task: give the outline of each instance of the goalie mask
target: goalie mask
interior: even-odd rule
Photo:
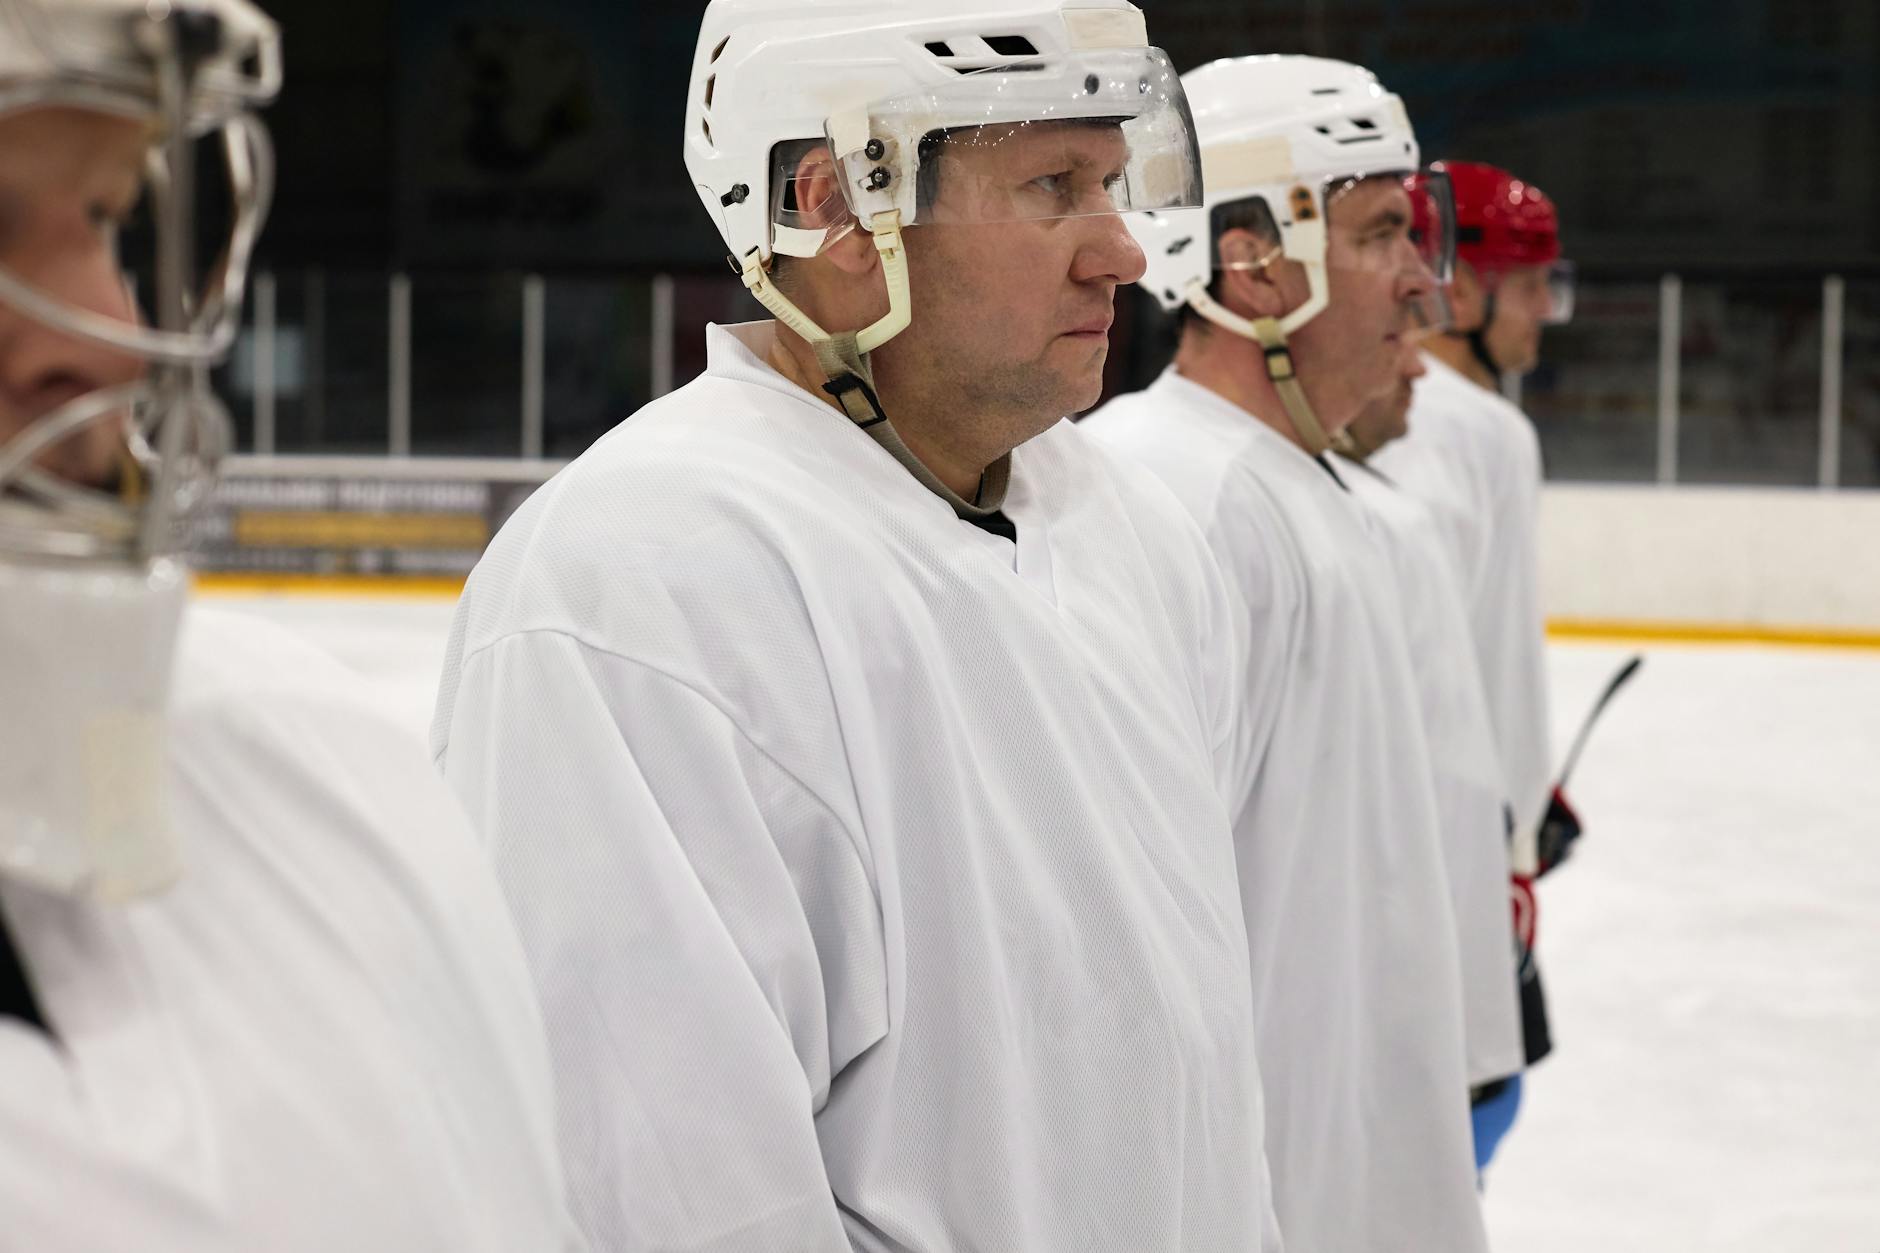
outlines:
[[[49,890],[119,900],[162,887],[179,873],[180,854],[165,811],[164,709],[187,579],[179,557],[185,521],[209,490],[229,436],[229,420],[206,380],[235,338],[247,268],[272,188],[271,148],[253,109],[277,93],[281,69],[275,26],[244,0],[0,0],[0,381],[0,740],[0,874]],[[199,199],[226,221],[220,242],[198,263]]]

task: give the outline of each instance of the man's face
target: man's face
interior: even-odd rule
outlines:
[[[1537,365],[1543,324],[1552,311],[1548,266],[1524,266],[1510,269],[1502,273],[1494,290],[1494,315],[1484,332],[1491,355],[1504,371],[1520,374],[1528,373]]]
[[[1112,206],[1111,190],[1128,159],[1125,138],[1115,125],[1060,123],[982,128],[948,141],[937,154],[937,184],[925,224],[907,232],[913,311],[911,331],[876,352],[877,374],[923,394],[956,396],[961,411],[1034,421],[1040,428],[1099,399],[1116,287],[1141,277],[1145,259]]]
[[[1356,182],[1333,196],[1328,212],[1327,271],[1329,297],[1327,308],[1290,336],[1300,373],[1328,430],[1341,429],[1369,400],[1389,393],[1399,381],[1413,306],[1435,288],[1435,278],[1419,256],[1410,236],[1412,206],[1399,178],[1381,177]]]
[[[16,278],[65,305],[130,322],[135,316],[115,253],[115,230],[139,200],[148,131],[139,123],[82,110],[46,108],[0,116],[0,265]],[[87,392],[137,379],[142,365],[134,358],[54,331],[0,300],[0,444],[4,444],[39,419]],[[71,481],[96,485],[108,479],[122,444],[122,427],[108,421],[94,424],[42,453],[38,466]]]

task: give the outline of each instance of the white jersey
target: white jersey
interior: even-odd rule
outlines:
[[[355,676],[264,622],[193,609],[185,618],[171,704],[172,815],[184,843],[185,872],[172,888],[127,905],[102,906],[9,883],[0,893],[10,931],[54,1038],[13,1019],[0,1022],[0,1246],[34,1252],[457,1253],[576,1249],[556,1156],[548,1053],[524,962],[495,883],[462,814],[407,731],[370,712]]]
[[[1534,836],[1547,805],[1553,775],[1544,653],[1545,631],[1539,597],[1537,535],[1541,466],[1539,442],[1531,422],[1517,407],[1426,353],[1427,374],[1416,381],[1407,435],[1377,452],[1371,463],[1435,510],[1462,574],[1475,646],[1516,821],[1514,865],[1525,873],[1533,870]]]
[[[1405,637],[1416,680],[1435,779],[1435,794],[1460,953],[1469,1083],[1474,1087],[1516,1074],[1525,1067],[1509,890],[1509,866],[1503,778],[1457,573],[1432,511],[1374,469],[1339,457],[1333,463],[1356,498],[1366,507],[1395,574],[1404,610]]]
[[[847,418],[767,365],[775,324],[709,329],[707,372],[622,424],[535,494],[503,530],[469,581],[448,651],[432,747],[490,843],[543,995],[557,1067],[563,1143],[577,1213],[597,1248],[645,1250],[1113,1250],[1120,1253],[1274,1249],[1262,1119],[1231,836],[1216,777],[1233,751],[1233,726],[1207,658],[1232,665],[1226,602],[1200,536],[1167,495],[1061,424],[1015,451],[1005,506],[1017,543],[962,521]]]
[[[1164,477],[1192,512],[1246,605],[1246,717],[1265,720],[1275,689],[1283,695],[1267,749],[1236,816],[1236,849],[1254,984],[1257,1043],[1267,1086],[1268,1147],[1278,1218],[1290,1248],[1348,1253],[1468,1252],[1486,1247],[1475,1182],[1462,1031],[1459,961],[1426,749],[1395,584],[1358,505],[1329,469],[1234,404],[1169,370],[1147,391],[1118,398],[1085,421],[1091,432]]]

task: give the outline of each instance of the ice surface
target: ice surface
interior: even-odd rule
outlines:
[[[1649,649],[1645,667],[1602,722],[1570,789],[1589,831],[1575,859],[1542,884],[1540,952],[1559,1051],[1528,1078],[1529,1101],[1488,1179],[1487,1214],[1500,1253],[1877,1253],[1880,1249],[1880,653],[1713,646]],[[1626,648],[1556,644],[1550,651],[1557,743],[1563,744]]]
[[[1880,653],[1722,646],[1650,646],[1645,668],[1607,713],[1570,789],[1589,831],[1573,860],[1541,888],[1541,954],[1558,1052],[1529,1077],[1527,1103],[1488,1179],[1486,1206],[1497,1253],[1880,1253]],[[448,601],[217,598],[218,605],[283,621],[369,676],[385,708],[424,734],[452,607]],[[1631,648],[1573,643],[1550,649],[1557,741],[1563,750],[1586,707]]]

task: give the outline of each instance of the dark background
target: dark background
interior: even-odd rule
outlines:
[[[1305,52],[1359,62],[1404,97],[1428,157],[1454,156],[1500,163],[1547,189],[1561,205],[1574,257],[1601,273],[1679,269],[1880,271],[1880,181],[1876,180],[1880,6],[1861,0],[1258,0],[1150,0],[1150,34],[1184,70],[1224,53]],[[685,177],[678,139],[700,4],[611,0],[271,0],[286,39],[287,91],[269,114],[282,156],[282,193],[265,246],[274,263],[359,267],[649,271],[716,267],[720,251]]]
[[[1525,390],[1555,477],[1643,479],[1654,476],[1659,276],[1684,279],[1681,480],[1806,483],[1815,481],[1824,275],[1847,276],[1845,484],[1880,483],[1880,107],[1880,2],[1863,0],[1148,0],[1149,32],[1183,70],[1223,54],[1300,51],[1360,62],[1405,99],[1427,156],[1490,160],[1540,185],[1561,205],[1567,253],[1580,264],[1583,298],[1575,325],[1550,334],[1544,363]],[[674,315],[672,384],[702,366],[702,324],[757,315],[731,278],[684,170],[678,136],[701,3],[587,0],[265,0],[285,32],[286,92],[267,114],[280,154],[280,190],[260,261],[279,281],[282,450],[373,451],[384,447],[388,275],[413,280],[413,447],[420,452],[514,452],[523,274],[547,278],[547,452],[570,456],[656,390],[651,319],[653,276],[670,276]],[[1120,298],[1111,384],[1140,384],[1161,362],[1141,297]],[[232,400],[246,431],[238,354]]]

